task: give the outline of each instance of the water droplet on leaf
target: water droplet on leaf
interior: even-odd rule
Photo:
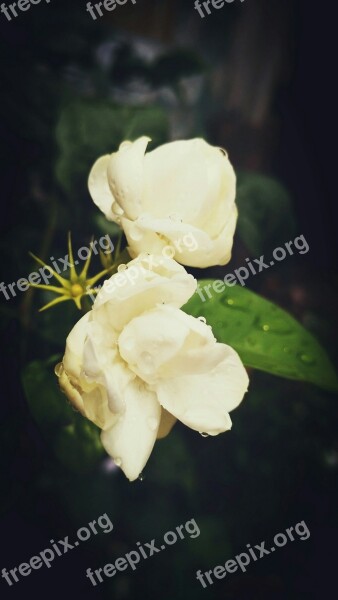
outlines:
[[[316,362],[314,358],[310,355],[304,353],[300,355],[300,360],[304,363],[309,365],[313,365]]]

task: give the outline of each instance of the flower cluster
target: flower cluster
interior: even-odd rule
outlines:
[[[63,361],[57,370],[60,385],[76,409],[102,429],[101,440],[106,450],[131,481],[137,478],[146,464],[156,440],[167,435],[177,420],[200,433],[214,436],[231,428],[229,412],[239,405],[248,387],[248,376],[238,354],[230,347],[217,341],[203,318],[197,319],[180,310],[195,292],[198,283],[181,265],[202,267],[229,262],[237,216],[235,201],[235,175],[226,153],[200,139],[168,143],[145,156],[148,139],[144,137],[134,142],[124,142],[117,153],[100,158],[95,164],[89,178],[89,188],[94,201],[108,218],[121,226],[126,236],[130,255],[135,258],[104,283],[97,296],[91,310],[81,318],[68,336]],[[198,241],[194,252],[186,252],[176,241],[191,232]],[[175,260],[165,257],[160,251],[169,244],[173,249]],[[133,278],[125,276],[124,285],[114,285],[116,278],[122,278],[128,269],[133,269]]]

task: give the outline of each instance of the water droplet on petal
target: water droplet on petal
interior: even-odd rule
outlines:
[[[220,147],[219,149],[222,154],[227,158],[228,158],[228,154],[225,149],[224,149]]]
[[[206,324],[206,318],[202,316],[201,316],[197,318],[199,319],[198,320],[203,323]]]
[[[138,241],[142,239],[143,235],[142,231],[138,228],[134,227],[131,232],[130,230],[129,237],[134,241]]]
[[[131,337],[129,337],[123,340],[123,349],[129,352],[130,352],[134,349],[135,345],[135,339]]]
[[[63,363],[61,362],[57,364],[54,369],[54,372],[57,377],[60,377],[62,374],[64,369],[63,367]]]
[[[141,482],[142,481],[144,480],[144,476],[143,473],[141,473],[138,478]]]
[[[114,463],[115,461],[116,466],[121,468],[122,462],[123,461],[119,458],[114,458]]]
[[[127,268],[127,265],[123,264],[120,264],[117,269],[117,270],[119,273],[124,271],[127,270],[128,266]]]
[[[158,427],[159,423],[158,419],[154,417],[150,417],[148,420],[148,424],[150,429],[153,431],[155,431]]]
[[[113,203],[112,209],[113,213],[117,214],[118,215],[123,215],[124,213],[123,209],[120,206],[116,201],[115,203]]]
[[[210,435],[204,432],[200,432],[200,435],[204,438],[210,437],[208,436]]]

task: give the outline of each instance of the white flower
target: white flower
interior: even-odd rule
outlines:
[[[239,405],[248,387],[248,376],[237,354],[231,347],[216,342],[210,327],[200,320],[186,314],[179,309],[194,294],[197,281],[173,260],[159,256],[141,256],[128,264],[128,268],[112,276],[100,290],[92,310],[77,323],[68,337],[59,382],[74,406],[102,429],[101,437],[104,447],[130,480],[135,480],[144,468],[157,438],[164,437],[171,429],[177,419],[198,432],[216,435],[232,428],[229,412]]]
[[[150,153],[145,154],[149,138],[143,136],[134,142],[124,141],[116,153],[103,156],[96,161],[89,176],[89,190],[94,201],[108,219],[120,224],[126,234],[132,258],[144,251],[159,255],[165,246],[172,248],[171,257],[185,265],[202,268],[218,264],[225,265],[230,261],[237,216],[237,209],[235,204],[236,186],[236,176],[225,152],[208,144],[202,139],[172,142],[159,147]]]

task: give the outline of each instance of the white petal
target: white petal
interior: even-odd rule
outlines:
[[[216,435],[231,428],[231,421],[228,413],[239,405],[248,387],[248,376],[236,352],[231,348],[226,346],[228,357],[209,373],[199,373],[162,380],[158,383],[156,390],[160,404],[169,412],[186,425],[197,431],[206,433],[210,435]]]
[[[110,155],[106,155],[99,158],[92,167],[89,177],[88,182],[89,191],[94,202],[103,213],[109,221],[115,221],[115,216],[112,210],[112,207],[115,200],[108,183],[108,166],[110,162]]]
[[[177,420],[175,417],[162,408],[160,425],[159,428],[157,435],[157,439],[162,439],[168,435],[172,429],[175,424]]]
[[[85,341],[87,337],[89,324],[91,317],[91,313],[88,312],[77,322],[67,337],[65,354],[63,360],[63,365],[68,374],[69,374],[76,378],[79,378],[81,374],[83,354]]]
[[[188,324],[177,319],[177,313],[186,316],[177,308],[163,306],[151,310],[133,319],[126,325],[121,334],[118,342],[120,354],[132,370],[146,382],[152,382],[162,375],[167,363],[174,359],[181,350],[190,331]]]
[[[129,385],[125,393],[126,403],[126,410],[117,423],[112,428],[101,433],[101,440],[103,445],[108,453],[121,468],[130,481],[137,479],[145,466],[152,451],[156,439],[161,417],[161,408],[154,393],[148,391],[142,383],[138,380]]]
[[[121,359],[117,346],[117,342],[118,336],[111,326],[109,322],[105,323],[105,327],[95,320],[95,315],[92,311],[93,319],[88,328],[88,335],[85,343],[83,355],[82,378],[84,378],[89,386],[94,383],[104,390],[105,401],[110,411],[115,414],[125,411],[125,390],[129,383],[135,376],[127,367]],[[100,426],[106,428],[106,424]]]
[[[158,251],[161,247],[163,256],[171,256],[179,262],[187,266],[202,268],[206,268],[210,266],[227,264],[230,259],[237,219],[237,207],[233,204],[226,223],[217,238],[212,238],[209,234],[186,223],[176,221],[171,218],[158,218],[148,215],[141,215],[136,221],[132,222],[126,219],[122,219],[122,225],[125,232],[132,255],[137,255],[146,249],[150,252]]]
[[[144,136],[133,142],[125,142],[120,146],[119,151],[113,154],[110,160],[108,171],[108,175],[109,185],[118,203],[129,218],[134,219],[142,212],[142,204],[144,180],[144,155],[150,138]]]
[[[157,305],[164,303],[179,307],[186,303],[196,290],[197,283],[195,279],[185,271],[185,269],[172,260],[164,257],[150,255],[152,256],[141,256],[128,264],[128,269],[114,275],[105,282],[98,295],[93,306],[94,318],[101,320],[103,324],[108,321],[119,333],[130,320]]]
[[[168,218],[171,214],[176,214],[185,221],[193,225],[198,225],[200,220],[205,218],[205,211],[212,210],[214,203],[218,201],[221,189],[222,175],[222,163],[225,159],[220,150],[209,145],[202,139],[196,139],[172,142],[159,147],[145,156],[145,181],[143,209],[156,217]],[[216,162],[216,169],[212,168]]]

